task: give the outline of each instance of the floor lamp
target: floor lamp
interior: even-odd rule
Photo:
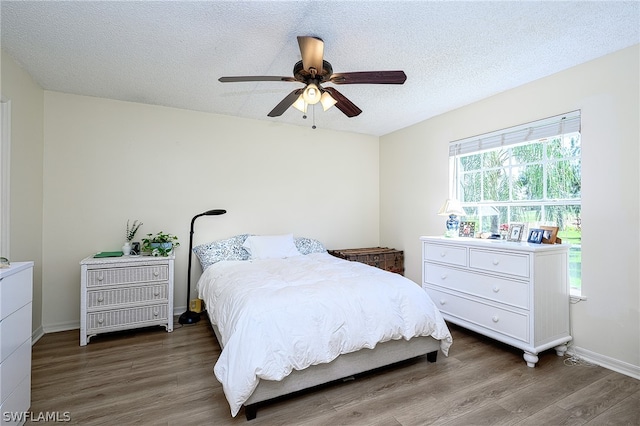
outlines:
[[[226,210],[218,209],[213,209],[197,215],[192,218],[190,228],[189,252],[188,266],[187,289],[187,310],[179,318],[179,324],[194,324],[200,320],[200,313],[197,313],[190,310],[190,303],[191,271],[192,259],[193,255],[192,251],[194,228],[194,223],[197,218],[202,216],[221,215],[226,213]]]

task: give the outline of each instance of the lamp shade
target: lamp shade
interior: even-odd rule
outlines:
[[[319,89],[317,85],[313,83],[309,83],[305,89],[302,95],[303,98],[307,104],[315,104],[319,102],[321,98],[321,94]]]
[[[456,199],[448,198],[444,203],[438,212],[438,215],[445,216],[454,215],[459,216],[463,216],[466,214],[463,209],[460,202]]]
[[[303,97],[301,94],[294,103],[293,106],[293,107],[306,114],[307,112],[307,105],[308,105],[303,98]]]
[[[320,101],[322,105],[324,111],[326,111],[338,102],[326,91],[322,93]]]

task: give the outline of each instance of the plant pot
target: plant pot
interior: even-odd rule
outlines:
[[[150,246],[152,250],[151,254],[153,255],[151,256],[168,256],[171,252],[173,247],[173,243],[169,242],[165,242],[167,243],[150,243]]]

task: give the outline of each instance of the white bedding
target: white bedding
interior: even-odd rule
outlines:
[[[374,348],[377,343],[395,339],[409,339],[415,336],[431,336],[441,341],[441,350],[446,355],[453,340],[440,313],[426,293],[416,284],[402,276],[359,263],[343,260],[325,253],[314,253],[282,259],[269,259],[245,261],[224,261],[216,263],[206,269],[198,282],[199,297],[205,301],[210,320],[219,327],[223,349],[214,369],[217,379],[221,382],[233,416],[237,415],[238,411],[257,386],[259,379],[282,380],[294,369],[300,370],[316,364],[328,363],[341,354],[353,352],[363,348]]]

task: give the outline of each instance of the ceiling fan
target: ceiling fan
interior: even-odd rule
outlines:
[[[281,116],[289,107],[293,106],[306,114],[307,106],[316,104],[320,102],[325,111],[334,105],[348,117],[353,117],[358,115],[363,111],[333,87],[322,87],[324,83],[341,84],[402,84],[407,80],[404,71],[373,71],[338,73],[333,73],[332,65],[323,59],[324,43],[321,38],[310,36],[297,36],[302,59],[295,64],[293,70],[293,77],[271,76],[240,76],[222,77],[218,80],[223,83],[232,82],[281,81],[302,83],[306,86],[292,91],[267,115],[271,117]]]

